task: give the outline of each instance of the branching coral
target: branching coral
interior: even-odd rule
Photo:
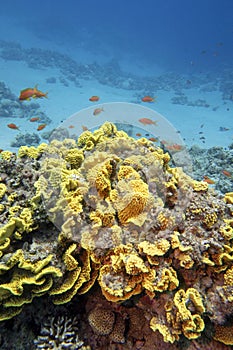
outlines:
[[[74,318],[69,318],[66,316],[61,316],[57,317],[52,317],[42,325],[40,335],[33,341],[37,349],[62,349],[79,350],[77,349],[84,350],[91,350],[90,346],[84,346],[84,342],[79,339],[78,330],[78,321]]]

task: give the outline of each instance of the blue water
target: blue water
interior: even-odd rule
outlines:
[[[12,0],[1,4],[1,15],[14,20],[18,25],[23,27],[37,36],[59,45],[65,51],[69,45],[75,52],[80,46],[93,54],[102,55],[107,59],[111,57],[124,60],[124,57],[135,55],[136,59],[140,59],[142,63],[141,69],[145,68],[148,72],[146,65],[152,65],[156,64],[163,69],[171,69],[186,72],[191,70],[214,69],[221,69],[222,65],[232,65],[233,59],[233,0],[159,0],[131,1],[120,0],[116,1],[102,0],[97,1],[91,0],[82,1],[78,0],[70,0],[62,1],[50,0],[44,1]],[[18,37],[19,42],[27,44],[27,37]]]
[[[45,122],[51,118],[50,127],[57,127],[61,121],[82,109],[90,106],[89,96],[101,93],[101,103],[117,102],[142,103],[141,98],[146,95],[157,96],[159,101],[149,106],[164,116],[182,133],[184,139],[189,145],[196,144],[206,147],[217,145],[225,147],[232,143],[233,115],[233,0],[151,0],[139,1],[123,0],[113,1],[107,0],[93,1],[68,0],[64,1],[50,0],[44,1],[12,0],[1,3],[0,20],[0,72],[7,73],[7,77],[2,80],[17,97],[21,89],[33,86],[38,82],[42,91],[48,91],[49,101],[39,101],[41,109],[38,113],[44,116],[40,121]],[[78,102],[73,106],[65,97],[67,93],[78,98]],[[6,115],[0,103],[0,117],[16,116],[11,109]],[[31,71],[26,70],[20,81],[15,72],[28,67]],[[28,121],[32,115],[26,110],[25,132],[28,132]],[[50,107],[56,103],[55,97],[63,104],[54,111]],[[59,84],[63,84],[62,98],[57,96]],[[93,91],[84,84],[93,79]],[[0,147],[10,147],[3,144],[0,130]],[[51,69],[55,68],[59,71],[57,77]],[[15,66],[5,64],[15,62]],[[30,102],[23,105],[30,106]]]

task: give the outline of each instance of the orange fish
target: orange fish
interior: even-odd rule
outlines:
[[[158,142],[158,139],[154,137],[151,137],[147,139],[151,141],[154,142]]]
[[[40,118],[38,117],[32,117],[30,120],[30,122],[35,122],[40,120]]]
[[[105,110],[102,108],[96,108],[93,113],[94,116],[100,115],[99,114],[103,111]]]
[[[19,127],[14,124],[15,123],[11,123],[7,125],[8,127],[15,130],[19,130]]]
[[[67,127],[71,129],[74,128],[76,127],[73,125],[70,125]]]
[[[169,145],[165,145],[165,146],[168,150],[175,151],[180,151],[185,147],[181,145],[174,143],[176,144]]]
[[[89,101],[94,102],[100,101],[98,100],[100,99],[99,96],[94,96],[96,95],[92,96],[89,98]]]
[[[46,126],[48,124],[40,124],[37,129],[39,131],[43,130]]]
[[[37,86],[36,84],[34,88],[27,88],[23,90],[20,91],[20,93],[19,100],[23,101],[24,100],[30,100],[32,98],[41,98],[46,97],[47,99],[47,92],[45,93],[37,89],[38,84]]]
[[[155,102],[155,98],[157,97],[152,98],[154,97],[148,96],[144,96],[144,97],[140,99],[144,102]]]
[[[88,129],[86,126],[82,125],[82,129],[83,131],[87,131]]]
[[[209,184],[215,184],[215,181],[211,179],[207,176],[203,176],[203,181],[208,183]]]
[[[222,170],[222,174],[228,177],[231,177],[232,176],[230,172],[226,170]]]
[[[143,124],[144,125],[148,125],[152,124],[157,125],[157,122],[152,120],[148,118],[142,118],[138,120],[140,121],[139,122]]]
[[[141,133],[136,133],[136,136],[141,137],[142,136]]]

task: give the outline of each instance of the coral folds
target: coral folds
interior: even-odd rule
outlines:
[[[233,274],[232,270],[233,252],[233,225],[231,192],[224,197],[209,189],[207,183],[194,180],[179,168],[171,167],[169,155],[146,139],[135,140],[109,122],[93,132],[85,131],[77,141],[69,139],[62,141],[53,140],[50,144],[33,150],[22,148],[17,159],[3,159],[2,172],[11,161],[14,165],[29,162],[36,165],[33,190],[25,190],[24,205],[17,189],[13,191],[7,177],[0,179],[1,222],[0,231],[0,319],[10,318],[21,311],[23,304],[31,302],[34,296],[49,295],[54,304],[66,304],[76,296],[85,294],[93,288],[99,288],[108,306],[97,306],[90,311],[88,318],[92,331],[98,335],[107,336],[114,342],[127,343],[127,328],[123,316],[110,305],[132,301],[132,311],[137,306],[142,310],[149,332],[158,334],[164,343],[177,344],[184,339],[191,342],[201,338],[207,324],[213,325],[219,334],[219,325],[223,326],[233,313]],[[38,234],[48,217],[57,229],[44,235]],[[33,253],[35,246],[45,247],[42,255]],[[145,297],[150,300],[148,308]],[[138,312],[128,311],[128,315]],[[223,339],[220,335],[215,338]]]

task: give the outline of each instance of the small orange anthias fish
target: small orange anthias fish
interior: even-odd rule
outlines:
[[[20,93],[19,100],[23,101],[24,100],[30,100],[32,98],[40,98],[47,97],[48,92],[45,93],[37,89],[38,84],[37,86],[36,84],[34,88],[27,88],[23,90],[20,91]]]
[[[74,125],[70,125],[69,124],[68,128],[72,129],[76,127]]]
[[[39,131],[43,130],[46,126],[48,124],[40,124],[37,128],[38,132]]]
[[[211,179],[207,176],[203,176],[203,181],[208,183],[209,184],[215,184],[215,181]]]
[[[184,149],[184,146],[179,144],[175,144],[177,143],[173,144],[169,144],[171,145],[167,144],[164,144],[165,148],[169,150],[174,152],[178,152]]]
[[[225,170],[222,170],[222,174],[228,177],[231,177],[232,175],[229,171]]]
[[[30,120],[30,122],[35,122],[40,120],[40,118],[38,117],[32,117]]]
[[[89,101],[94,102],[100,101],[98,100],[100,99],[99,96],[94,96],[96,95],[92,96],[89,98]]]
[[[102,108],[97,108],[93,111],[93,115],[96,116],[98,115],[103,111],[105,110]]]
[[[138,137],[141,137],[142,136],[141,133],[136,133],[137,138]]]
[[[17,124],[11,123],[7,125],[10,129],[19,130],[19,127],[17,126],[15,125]]]
[[[158,142],[158,138],[152,137],[150,137],[147,139],[153,142]]]
[[[144,97],[140,99],[144,102],[155,102],[156,97],[146,96],[144,96]]]
[[[88,129],[88,127],[83,125],[82,124],[82,129],[83,131],[87,131]]]
[[[151,125],[152,124],[157,125],[157,122],[152,120],[148,118],[142,118],[138,120],[138,121],[144,125]]]

